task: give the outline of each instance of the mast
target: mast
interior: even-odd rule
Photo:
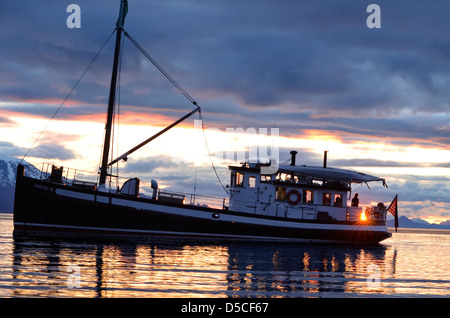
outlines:
[[[115,102],[117,81],[118,69],[121,41],[123,30],[123,26],[125,17],[128,9],[127,0],[121,0],[120,7],[119,17],[117,21],[116,34],[116,40],[114,57],[112,74],[111,78],[109,99],[107,117],[105,131],[105,136],[103,148],[102,160],[100,170],[100,175],[99,184],[100,186],[105,184],[106,180],[108,164],[108,157],[110,148],[111,138],[112,122],[114,110]]]

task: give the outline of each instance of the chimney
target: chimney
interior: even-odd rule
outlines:
[[[323,167],[324,169],[327,168],[327,155],[328,151],[324,151]]]
[[[290,150],[291,158],[291,166],[295,166],[296,162],[296,157],[297,151],[293,150],[291,152]]]

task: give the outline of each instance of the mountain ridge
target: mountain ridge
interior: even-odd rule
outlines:
[[[450,222],[449,220],[439,223],[440,224],[431,223],[419,218],[409,219],[408,217],[404,216],[400,216],[398,222],[399,220],[399,228],[410,228],[431,229],[449,229],[450,231]],[[390,227],[395,227],[393,218],[392,220],[387,220],[387,226]]]

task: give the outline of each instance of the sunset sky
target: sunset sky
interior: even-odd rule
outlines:
[[[359,0],[276,1],[272,0],[130,0],[124,29],[201,105],[206,137],[222,182],[229,184],[228,165],[239,163],[223,157],[226,152],[237,152],[254,145],[272,147],[276,142],[281,163],[290,158],[289,150],[298,150],[297,164],[322,165],[323,151],[328,150],[328,166],[360,171],[386,178],[388,189],[379,184],[356,186],[363,204],[382,202],[389,203],[398,193],[400,215],[439,223],[450,217],[450,1],[414,0],[365,1]],[[23,157],[114,29],[118,14],[120,0],[20,1],[0,1],[0,156]],[[44,161],[96,172],[99,165],[109,90],[114,44],[114,35],[25,159],[37,165]],[[145,58],[129,40],[125,38],[120,80],[120,109],[119,146],[114,143],[115,153],[121,154],[195,108]],[[183,123],[132,155],[127,162],[119,165],[121,174],[130,177],[139,176],[144,184],[155,178],[162,187],[192,193],[194,186],[208,194],[226,195],[220,186],[211,167],[202,132],[194,123],[200,118],[195,114]],[[81,9],[81,28],[68,28],[66,7],[75,2]],[[381,8],[381,28],[368,28],[366,8],[373,2]],[[279,137],[270,135],[271,129],[278,129]]]

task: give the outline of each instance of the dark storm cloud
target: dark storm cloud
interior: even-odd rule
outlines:
[[[130,1],[125,28],[199,103],[210,120],[209,124],[224,127],[271,127],[276,124],[286,136],[311,128],[382,137],[431,140],[442,145],[448,144],[449,128],[443,122],[448,119],[450,86],[450,22],[446,14],[450,9],[450,3],[439,1],[377,1],[381,8],[382,29],[368,29],[366,23],[368,1],[351,0],[343,1],[223,1]],[[68,1],[11,2],[0,4],[1,41],[0,82],[0,99],[5,100],[28,100],[63,99],[113,30],[120,1],[76,1],[81,9],[81,29],[68,29],[66,23]],[[190,109],[191,105],[173,89],[129,41],[125,39],[121,81],[121,104],[150,108],[165,114],[174,109]],[[106,104],[112,59],[113,38],[70,98],[84,104]],[[83,107],[83,114],[102,112],[99,116],[104,117],[103,107]],[[16,110],[39,114],[40,109]]]
[[[0,155],[6,157],[16,157],[23,156],[27,149],[19,147],[16,145],[10,142],[4,141],[0,141]]]

